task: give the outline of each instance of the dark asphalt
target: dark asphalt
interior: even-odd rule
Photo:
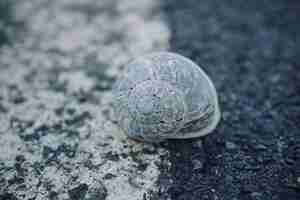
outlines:
[[[167,145],[171,151],[172,167],[170,176],[173,182],[168,190],[173,200],[283,200],[300,200],[300,183],[296,181],[300,174],[300,47],[299,43],[300,31],[300,2],[289,0],[272,1],[268,0],[240,1],[194,0],[176,1],[168,0],[164,5],[164,10],[171,28],[171,50],[182,54],[197,62],[210,76],[215,84],[219,94],[221,109],[223,113],[222,120],[215,132],[201,140],[171,141]]]

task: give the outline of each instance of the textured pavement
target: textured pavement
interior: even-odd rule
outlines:
[[[169,167],[168,161],[162,157],[167,155],[167,150],[148,144],[139,143],[126,139],[113,122],[111,111],[111,86],[122,70],[122,65],[131,59],[151,51],[166,50],[168,46],[169,32],[162,20],[159,12],[154,12],[159,5],[157,1],[146,0],[133,2],[114,0],[101,1],[93,0],[86,1],[62,0],[49,1],[45,0],[5,2],[1,9],[7,12],[3,17],[3,41],[0,54],[0,193],[0,199],[41,200],[50,199],[129,200],[149,199],[158,189],[156,182],[159,177],[161,166]]]
[[[213,134],[201,140],[180,141],[170,144],[172,165],[171,171],[174,182],[169,191],[173,199],[210,199],[217,200],[221,199],[230,200],[280,200],[284,199],[295,200],[300,199],[300,185],[298,181],[300,174],[300,53],[299,39],[300,33],[299,14],[300,4],[296,1],[225,1],[203,1],[191,0],[174,2],[170,0],[164,4],[164,10],[168,17],[171,35],[170,45],[172,50],[189,57],[197,62],[211,77],[217,88],[223,113],[222,120],[217,129]]]

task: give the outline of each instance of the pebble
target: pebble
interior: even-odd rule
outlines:
[[[255,149],[260,150],[266,150],[267,148],[265,145],[259,144],[255,146]]]
[[[262,195],[262,193],[256,192],[252,192],[251,195],[254,199],[262,199],[260,198]]]
[[[227,149],[236,149],[237,147],[237,145],[235,143],[227,141],[225,144]]]
[[[200,139],[198,140],[194,143],[195,148],[196,147],[197,147],[201,149],[203,148],[203,141]]]
[[[192,161],[193,165],[193,169],[196,170],[203,169],[203,165],[204,166],[202,161],[198,160],[194,160]]]

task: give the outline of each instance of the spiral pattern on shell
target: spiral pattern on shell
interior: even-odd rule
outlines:
[[[154,142],[158,142],[168,138],[186,138],[202,136],[211,132],[216,126],[220,118],[220,114],[217,96],[215,88],[210,80],[200,67],[190,60],[178,54],[166,52],[160,52],[143,56],[134,60],[125,66],[125,72],[121,78],[117,81],[114,87],[114,101],[113,106],[116,118],[119,126],[128,136],[136,139]]]

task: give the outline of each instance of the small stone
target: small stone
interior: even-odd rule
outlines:
[[[227,141],[225,144],[227,149],[236,149],[237,147],[237,145],[232,142]]]
[[[80,184],[80,185],[70,190],[68,191],[70,192],[68,192],[71,199],[77,200],[84,199],[87,191],[88,191],[88,185],[86,184]]]
[[[203,169],[204,164],[203,166],[203,164],[204,163],[199,160],[194,160],[192,161],[193,165],[193,169],[196,170]]]
[[[202,149],[203,147],[203,141],[201,140],[197,140],[194,144],[194,146],[199,148]]]
[[[109,180],[115,178],[116,176],[116,175],[109,173],[107,173],[104,177],[105,180]]]
[[[260,150],[266,150],[267,148],[265,145],[259,144],[255,146],[255,149]]]
[[[258,192],[253,192],[252,191],[251,196],[257,199],[258,198],[261,196],[262,196],[262,194]]]
[[[105,200],[108,194],[107,188],[104,186],[102,182],[97,182],[99,183],[90,188],[86,195],[85,196],[85,200],[103,200],[101,199]]]
[[[110,151],[110,153],[109,151],[106,155],[106,157],[108,160],[115,161],[116,162],[120,160],[119,155]]]

